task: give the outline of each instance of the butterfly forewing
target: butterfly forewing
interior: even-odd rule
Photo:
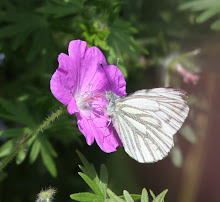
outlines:
[[[122,142],[126,152],[133,158],[138,161],[143,163],[148,162],[154,162],[164,158],[173,146],[173,136],[182,125],[188,114],[189,109],[186,103],[183,99],[185,92],[177,89],[167,88],[154,88],[156,89],[145,90],[141,90],[127,96],[121,98],[116,102],[112,122]]]

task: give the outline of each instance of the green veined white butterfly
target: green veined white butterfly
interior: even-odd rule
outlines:
[[[141,163],[155,162],[162,159],[167,156],[168,153],[174,144],[173,139],[173,135],[179,130],[187,116],[189,111],[189,108],[183,98],[187,94],[183,91],[178,89],[168,88],[154,88],[156,89],[140,90],[123,97],[119,97],[111,91],[106,91],[106,98],[108,101],[106,108],[106,112],[111,118],[112,123],[118,134],[122,142],[126,152],[134,159]]]

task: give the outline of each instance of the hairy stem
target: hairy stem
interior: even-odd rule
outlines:
[[[47,126],[54,120],[58,117],[64,112],[66,111],[66,107],[62,107],[59,109],[54,113],[31,133],[28,136],[27,134],[18,142],[16,147],[14,151],[0,163],[0,171],[5,168],[5,167],[17,154],[21,149],[23,149],[27,142],[35,136]]]

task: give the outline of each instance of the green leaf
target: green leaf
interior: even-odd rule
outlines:
[[[15,14],[9,13],[3,17],[1,16],[0,19],[3,20],[4,22],[4,20],[3,18],[9,18],[11,22],[10,24],[8,23],[0,29],[0,38],[5,38],[12,37],[16,38],[19,34],[19,38],[23,40],[32,32],[37,29],[42,27],[45,26],[46,22],[44,16],[40,16],[32,13],[30,12],[24,12],[19,13],[19,12]],[[22,38],[22,34],[24,35]],[[9,20],[5,20],[6,22],[7,21]]]
[[[33,119],[26,106],[23,102],[19,101],[17,101],[13,102],[2,98],[0,98],[0,105],[9,113],[5,114],[0,114],[0,117],[14,121],[26,124],[27,125],[32,127],[35,126],[35,123]]]
[[[47,151],[51,156],[56,157],[58,156],[57,152],[56,152],[51,144],[48,140],[48,139],[43,136],[41,136],[40,135],[39,140],[41,144]]]
[[[107,44],[102,38],[96,37],[94,42],[95,46],[97,46],[104,50],[109,50],[110,48]]]
[[[23,136],[23,135],[31,132],[31,129],[29,128],[10,128],[12,129],[1,130],[0,132],[0,136],[3,137],[15,138]]]
[[[46,149],[42,146],[41,149],[41,154],[43,162],[46,167],[52,176],[55,177],[57,176],[57,172],[55,164],[53,159]]]
[[[36,139],[31,148],[30,154],[29,157],[29,162],[31,163],[35,162],[35,161],[37,158],[39,154],[41,146],[41,144],[38,139]]]
[[[0,104],[7,112],[12,113],[13,113],[15,109],[14,104],[15,103],[12,103],[9,101],[3,98],[0,98]]]
[[[12,49],[14,50],[16,50],[21,46],[22,46],[24,42],[31,34],[34,30],[34,28],[30,29],[32,28],[27,28],[26,30],[22,32],[17,34],[15,38],[14,36],[14,41],[12,45]]]
[[[150,193],[153,199],[155,199],[156,198],[154,193],[152,193],[154,192],[150,190]]]
[[[91,164],[90,166],[90,164],[84,156],[77,150],[78,151],[76,151],[78,155],[84,166],[84,169],[83,172],[92,179],[96,177],[97,177],[97,173],[93,165]],[[82,168],[83,168],[83,167],[79,167]]]
[[[71,193],[70,198],[74,200],[81,201],[90,202],[88,201],[99,202],[104,201],[102,197],[101,196],[86,192],[82,193],[78,193],[72,194]]]
[[[25,159],[28,153],[28,151],[33,142],[35,138],[32,138],[26,143],[25,148],[21,149],[18,153],[16,157],[16,162],[17,164],[21,164]],[[23,140],[27,138],[28,134],[26,134],[26,136],[25,134],[23,138],[22,136],[22,138],[18,143],[18,144],[22,143]]]
[[[84,172],[82,173],[86,173],[87,172],[86,168],[82,167],[84,166],[79,165],[79,168]]]
[[[195,143],[197,140],[197,138],[192,128],[188,125],[184,125],[181,129],[180,132],[183,137],[185,137],[185,139],[189,141],[191,143]]]
[[[107,193],[109,197],[112,201],[123,202],[125,201],[119,197],[108,188],[107,189]]]
[[[94,179],[90,179],[88,176],[83,173],[79,172],[79,174],[83,179],[90,187],[97,195],[103,195],[103,194],[100,189],[99,185],[96,183]]]
[[[91,179],[95,185],[93,188],[95,188],[95,193],[105,196],[106,196],[106,188],[105,190],[106,185],[104,184],[103,183],[99,178],[95,169],[93,165],[89,163],[85,157],[78,151],[76,151],[78,155],[83,163],[84,167],[83,166],[79,166],[80,168],[89,179],[90,177],[90,181]],[[101,169],[103,169],[102,173],[104,170],[104,168]],[[102,177],[104,177],[103,175]]]
[[[24,31],[20,28],[25,26],[25,23],[19,23],[17,24],[9,25],[2,27],[1,26],[0,34],[0,38],[9,38],[17,35],[18,34],[23,32]]]
[[[49,30],[44,28],[40,28],[42,29],[39,29],[34,33],[33,38],[32,49],[28,52],[27,57],[27,61],[29,62],[33,60],[38,54],[42,53],[43,49],[45,48],[46,42],[45,42],[47,39],[49,34]]]
[[[199,11],[207,9],[211,7],[217,3],[218,3],[218,0],[208,0],[210,1],[204,0],[199,0],[195,1],[191,1],[183,4],[178,8],[181,10],[189,9],[193,11]]]
[[[68,15],[71,15],[76,13],[79,12],[83,5],[86,0],[83,0],[79,1],[54,1],[54,2],[36,9],[36,11],[42,13],[50,15],[52,15],[57,18],[64,17]]]
[[[141,199],[141,195],[137,194],[131,194],[129,195],[133,198],[132,199],[136,201],[136,200],[140,200]],[[120,199],[125,199],[124,195],[122,195],[118,197],[122,198]]]
[[[141,198],[141,202],[148,202],[149,201],[148,196],[147,190],[144,188],[142,190]]]
[[[8,175],[6,172],[2,171],[0,173],[0,182],[4,180]]]
[[[106,198],[107,187],[108,183],[108,172],[106,166],[103,164],[102,163],[100,170],[100,184],[102,188],[102,192]]]
[[[107,187],[108,179],[108,175],[107,168],[102,163],[100,170],[100,181],[97,175],[96,171],[93,165],[89,163],[85,157],[78,151],[76,151],[80,158],[83,163],[84,167],[79,165],[80,169],[85,173],[79,172],[79,174],[83,179],[95,193],[95,194],[88,193],[84,193],[72,194],[70,197],[75,200],[82,201],[100,201],[116,202],[114,201],[121,202],[133,202],[141,199],[141,202],[148,202],[148,194],[145,188],[142,191],[142,195],[134,194],[129,194],[125,189],[123,192],[124,196],[118,196],[108,188]],[[150,192],[155,202],[163,202],[166,192],[162,192],[159,196],[158,194],[157,199],[151,189]],[[107,197],[106,194],[106,189],[107,191]]]
[[[164,202],[165,195],[167,194],[168,190],[167,188],[166,190],[165,190],[161,193],[155,198],[155,202]]]
[[[197,23],[202,23],[206,21],[217,14],[220,13],[220,9],[218,6],[217,8],[215,7],[212,9],[205,10],[201,15],[199,15],[196,19]]]
[[[211,25],[211,29],[215,30],[219,30],[220,28],[220,19],[218,20],[217,20],[213,23]]]
[[[134,202],[134,201],[130,195],[128,191],[124,190],[123,192],[126,202]]]
[[[16,157],[16,164],[20,164],[24,161],[26,157],[28,152],[23,149],[19,151]]]
[[[22,13],[19,13],[19,14],[9,11],[3,13],[2,11],[0,14],[0,22],[16,22],[23,21],[25,16],[26,15],[18,15]]]
[[[65,6],[66,7],[64,7],[53,5],[49,6],[44,6],[37,9],[36,11],[42,13],[54,15],[54,17],[58,17],[56,18],[62,17],[73,14],[79,11],[78,10],[78,9],[73,8]]]
[[[182,153],[180,149],[177,145],[172,149],[171,154],[171,156],[173,164],[177,167],[181,167],[183,162],[183,160]]]
[[[129,195],[133,198],[132,199],[136,201],[136,200],[140,200],[141,199],[141,195],[137,194],[131,194]]]
[[[119,58],[121,67],[125,66],[123,59],[125,54],[130,58],[136,61],[140,60],[139,59],[138,54],[142,54],[142,55],[147,53],[147,50],[137,43],[135,39],[133,38],[133,34],[137,32],[137,30],[132,27],[131,27],[130,23],[127,22],[122,20],[116,19],[112,24],[110,28],[110,33],[107,39],[107,42],[110,47],[108,58],[108,61],[111,63],[118,58]],[[126,71],[124,71],[124,68],[120,68],[123,72],[123,73],[126,77]]]
[[[15,149],[16,145],[16,141],[13,139],[11,140],[9,140],[0,147],[0,157],[4,157],[7,156]]]

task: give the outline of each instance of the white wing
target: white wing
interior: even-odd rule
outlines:
[[[126,152],[133,158],[139,162],[143,163],[150,162],[154,162],[163,159],[169,152],[173,145],[173,135],[179,130],[188,114],[189,108],[183,99],[186,93],[178,89],[166,88],[154,88],[156,89],[145,90],[141,90],[127,96],[121,98],[115,105],[115,112],[113,116],[113,124],[122,142]]]

